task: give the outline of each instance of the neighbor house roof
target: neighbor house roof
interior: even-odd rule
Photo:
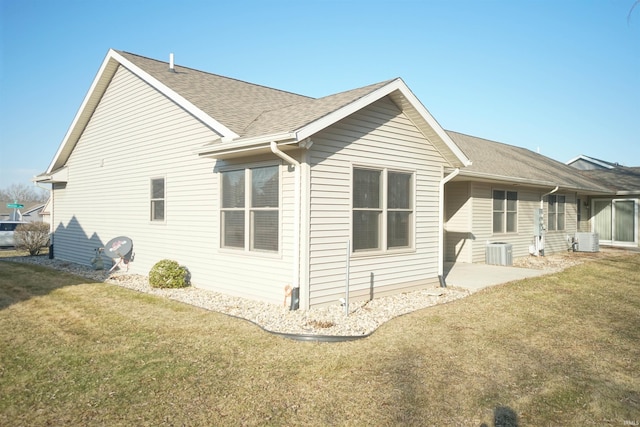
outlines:
[[[612,169],[603,170],[588,170],[578,171],[583,176],[598,182],[602,185],[607,187],[618,195],[640,194],[640,167],[629,167],[619,166]]]
[[[46,172],[38,177],[36,181],[62,182],[66,180],[65,164],[115,74],[119,67],[124,67],[175,102],[214,131],[219,136],[197,151],[200,156],[222,157],[226,155],[241,155],[248,152],[263,149],[273,142],[280,144],[293,144],[301,142],[315,133],[382,98],[387,96],[406,114],[450,164],[457,167],[470,164],[469,160],[415,96],[401,79],[394,79],[320,98],[313,98],[245,82],[177,65],[170,69],[169,63],[121,51],[109,50],[78,112]]]
[[[589,156],[584,155],[580,155],[566,162],[567,166],[568,165],[578,169],[586,169],[582,167],[578,167],[579,165],[583,165],[589,168],[598,169],[611,169],[619,165],[618,164],[594,158]]]
[[[460,171],[460,179],[469,178],[508,183],[519,183],[551,188],[558,186],[562,189],[568,190],[607,194],[611,190],[579,174],[577,170],[560,162],[527,149],[450,131],[446,131],[452,139],[474,163]]]

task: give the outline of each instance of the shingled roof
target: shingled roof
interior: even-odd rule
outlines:
[[[462,170],[459,175],[498,181],[527,183],[539,186],[547,186],[552,188],[558,186],[562,189],[600,193],[610,193],[609,189],[578,173],[576,169],[557,161],[527,149],[451,131],[446,131],[451,138],[474,163]]]
[[[177,65],[171,71],[168,63],[121,51],[116,51],[125,58],[186,99],[208,115],[220,122],[240,136],[246,136],[248,127],[263,113],[300,104],[305,105],[310,103],[315,99],[309,97],[288,92]]]
[[[640,167],[630,167],[618,166],[609,170],[583,170],[578,172],[583,176],[596,181],[610,189],[618,194],[632,193],[633,194],[640,194]]]
[[[118,68],[123,66],[184,108],[219,135],[197,152],[202,156],[213,156],[234,155],[262,149],[272,142],[287,144],[299,142],[335,122],[383,97],[388,96],[404,111],[452,166],[465,166],[469,161],[401,79],[397,78],[320,98],[314,98],[246,82],[178,65],[171,67],[169,63],[122,51],[110,50],[47,171],[35,179],[44,182],[66,182],[65,169],[66,162]]]

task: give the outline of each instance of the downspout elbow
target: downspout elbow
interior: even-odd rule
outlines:
[[[540,199],[540,208],[544,209],[544,200],[543,202],[544,197],[545,197],[554,193],[558,191],[559,190],[559,186],[556,186],[554,189],[549,192],[542,195]]]
[[[298,167],[300,166],[300,163],[296,160],[279,149],[276,142],[271,140],[270,144],[270,148],[272,152],[273,153],[290,164],[297,168]]]

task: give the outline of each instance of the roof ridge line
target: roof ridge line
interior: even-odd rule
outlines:
[[[199,73],[205,74],[216,77],[249,85],[263,88],[279,92],[297,96],[302,97],[309,99],[317,99],[312,97],[298,93],[293,92],[276,88],[231,77],[186,66],[181,65],[176,63],[174,66],[178,66],[183,69],[190,70]],[[116,50],[116,52],[123,53],[130,55],[168,65],[169,67],[169,62],[164,61],[157,59],[126,51],[120,51]]]

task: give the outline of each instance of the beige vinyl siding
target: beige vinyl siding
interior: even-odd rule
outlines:
[[[310,257],[308,271],[310,306],[333,304],[344,295],[347,249],[347,241],[351,239],[352,167],[386,168],[414,173],[414,213],[415,241],[412,248],[373,254],[356,253],[350,255],[350,298],[365,299],[382,296],[388,293],[420,288],[437,282],[438,261],[438,185],[441,178],[443,161],[441,156],[408,119],[390,100],[385,98],[311,137],[314,142],[310,153],[309,238],[309,251]]]
[[[472,258],[472,250],[474,237],[472,231],[472,204],[469,195],[471,183],[467,182],[449,182],[445,188],[445,251],[444,258],[446,262],[471,262]]]
[[[472,249],[472,262],[485,262],[485,243],[493,237],[492,220],[492,185],[487,183],[471,182],[472,212],[472,231],[474,238]]]
[[[473,262],[485,262],[486,243],[491,242],[503,242],[512,244],[513,257],[522,257],[529,256],[529,247],[534,243],[533,230],[534,209],[540,208],[540,199],[545,192],[537,189],[519,186],[474,182],[470,184],[472,188],[473,218],[473,232],[475,239],[473,246]],[[493,233],[492,226],[492,193],[494,189],[501,190],[514,191],[518,192],[517,219],[517,233]],[[567,250],[567,235],[572,236],[576,230],[575,193],[564,193],[558,192],[557,194],[566,196],[565,213],[565,230],[547,232],[545,238],[545,254],[550,254]],[[547,204],[544,202],[545,221],[547,217]]]
[[[552,231],[547,231],[545,238],[545,255],[548,255],[559,252],[565,251],[569,248],[568,238],[573,237],[577,229],[576,193],[556,192],[556,195],[565,196],[565,225],[564,230]],[[545,212],[545,221],[548,217],[548,205],[545,198],[544,208]]]
[[[586,232],[591,232],[590,215],[590,210],[591,204],[589,196],[583,194],[579,194],[576,196],[580,201],[581,205],[579,208],[576,203],[576,209],[581,209],[581,219],[579,223],[577,223],[577,231]]]
[[[215,161],[198,157],[193,152],[219,135],[124,68],[120,66],[68,160],[69,178],[66,188],[55,192],[55,254],[57,258],[88,264],[96,248],[121,235],[130,237],[133,241],[134,260],[130,264],[129,272],[146,275],[156,262],[165,258],[174,259],[189,268],[194,285],[230,294],[282,302],[282,285],[290,281],[290,273],[284,255],[291,256],[285,251],[276,255],[240,256],[219,253],[218,177],[214,171]],[[165,178],[165,221],[150,222],[150,179],[159,177]],[[292,192],[292,181],[285,172],[282,180],[286,195]],[[283,240],[291,239],[291,233],[284,233]]]

